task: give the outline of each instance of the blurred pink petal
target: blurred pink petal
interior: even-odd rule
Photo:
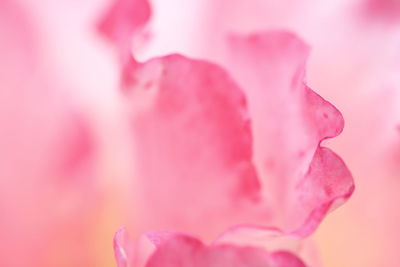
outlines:
[[[114,248],[114,252],[117,264],[118,267],[125,267],[129,266],[129,262],[128,261],[132,260],[134,256],[132,254],[134,250],[133,244],[131,242],[128,238],[129,238],[124,228],[122,228],[115,233],[113,246]]]
[[[400,16],[400,2],[397,0],[365,0],[361,2],[362,6],[362,10],[366,20],[377,19],[381,20],[389,24],[399,22]]]
[[[172,266],[177,267],[202,266],[200,267],[215,266],[253,266],[294,267],[305,267],[304,263],[290,252],[284,251],[275,251],[271,253],[256,247],[246,246],[237,246],[228,244],[205,246],[198,239],[180,234],[171,234],[167,235],[160,233],[161,235],[157,242],[153,243],[152,252],[147,254],[144,258],[148,258],[143,262],[139,263],[133,258],[118,263],[118,267],[132,266],[145,267],[153,267],[160,266],[167,267]],[[126,232],[117,232],[115,239],[118,245],[118,249],[115,256],[120,259],[125,256],[119,252],[124,250],[123,243],[118,243],[125,238]],[[136,246],[136,252],[140,251],[139,246],[143,246],[143,243]],[[147,237],[150,243],[155,241],[151,237]],[[154,238],[159,235],[153,232],[152,236]]]
[[[135,239],[131,238],[127,232],[126,229],[122,228],[115,233],[114,240],[114,252],[118,267],[128,267],[126,266],[144,267],[147,263],[148,260],[158,247],[168,240],[175,237],[178,233],[170,232],[149,232],[141,235],[139,238]]]
[[[135,35],[148,21],[151,15],[151,11],[150,6],[147,0],[114,0],[104,16],[102,17],[98,27],[100,32],[118,48],[120,59],[123,65],[127,64],[131,55],[132,42]]]
[[[248,267],[268,266],[285,267],[306,267],[303,263],[289,252],[276,252],[269,254],[260,249],[251,247],[238,247],[226,245],[206,247],[196,239],[185,236],[177,236],[163,243],[150,258],[146,267],[160,267],[179,266],[183,267],[196,266],[209,267],[213,266]]]
[[[293,235],[288,235],[277,229],[262,227],[257,227],[249,225],[239,225],[229,229],[217,238],[212,244],[227,244],[239,246],[251,246],[264,248],[268,251],[287,251],[292,253],[300,258],[309,266],[317,267],[322,266],[319,257],[318,252],[314,243],[310,238],[306,239]]]

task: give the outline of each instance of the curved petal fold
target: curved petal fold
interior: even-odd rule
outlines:
[[[244,91],[248,99],[254,137],[254,158],[263,189],[263,195],[273,210],[278,210],[272,224],[286,232],[292,232],[304,235],[311,233],[316,227],[329,208],[324,209],[320,208],[335,199],[341,198],[346,199],[350,196],[354,188],[352,177],[342,160],[328,150],[320,147],[320,143],[325,139],[335,137],[342,131],[344,123],[342,116],[336,108],[306,86],[304,82],[306,60],[309,52],[308,46],[300,39],[292,33],[281,31],[274,31],[244,36],[235,36],[229,39],[230,53],[225,65]]]

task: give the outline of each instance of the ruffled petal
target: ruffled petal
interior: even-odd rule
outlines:
[[[277,227],[287,232],[293,231],[300,235],[307,235],[313,231],[329,209],[334,201],[338,199],[347,199],[351,194],[354,188],[352,177],[342,160],[327,149],[320,147],[320,143],[325,139],[337,136],[343,130],[343,119],[339,111],[333,106],[315,93],[304,84],[305,63],[309,48],[298,38],[292,34],[284,32],[270,32],[262,34],[256,34],[246,37],[234,37],[230,39],[231,56],[226,65],[245,92],[248,98],[254,136],[254,156],[256,165],[262,181],[264,197],[276,212],[272,225]]]

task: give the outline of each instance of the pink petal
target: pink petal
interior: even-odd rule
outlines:
[[[119,51],[122,62],[125,64],[128,59],[129,58],[134,34],[146,24],[151,15],[151,11],[150,6],[147,0],[114,0],[110,8],[101,20],[98,27],[100,32],[112,42],[115,44]]]
[[[299,256],[307,265],[315,267],[322,266],[320,262],[319,256],[313,241],[310,239],[299,238],[298,236],[286,234],[278,229],[263,227],[259,227],[248,225],[239,225],[229,229],[216,239],[213,244],[227,244],[239,246],[251,246],[263,248],[269,251],[287,251]]]
[[[259,184],[251,160],[251,135],[244,97],[239,89],[222,69],[210,63],[188,59],[178,55],[174,55],[153,60],[138,66],[132,74],[135,82],[126,92],[130,98],[132,131],[136,144],[134,148],[136,169],[135,175],[137,192],[133,201],[137,205],[135,209],[139,217],[135,220],[137,232],[145,232],[154,229],[168,229],[208,235],[212,232],[214,236],[236,220],[237,210],[241,210],[239,218],[243,218],[252,210],[248,205],[256,205],[258,200]],[[206,228],[203,221],[205,217],[208,222]]]
[[[378,19],[389,23],[388,26],[391,23],[395,23],[399,21],[400,15],[400,2],[396,0],[365,0],[361,2],[362,6],[362,10],[366,20],[371,20],[371,18]]]
[[[287,250],[297,252],[301,241],[298,237],[294,236],[288,235],[284,233],[278,229],[263,227],[259,227],[247,225],[239,225],[230,228],[217,238],[214,242],[214,244],[230,244],[240,246],[253,246],[265,248],[265,249],[270,251],[279,250]]]
[[[150,267],[162,266],[164,267],[173,266],[177,267],[181,266],[184,267],[199,266],[203,267],[212,266],[249,266],[298,267],[305,267],[304,263],[292,253],[282,250],[276,251],[270,254],[259,248],[248,246],[237,246],[228,243],[219,245],[205,246],[200,241],[195,238],[176,233],[155,232],[146,234],[142,236],[141,241],[134,245],[133,241],[129,239],[125,230],[121,229],[116,234],[114,240],[114,249],[118,267],[134,266],[139,267],[143,266]],[[145,242],[146,240],[151,242]]]
[[[129,262],[128,261],[132,259],[133,256],[131,255],[132,249],[129,242],[125,229],[120,229],[115,233],[113,246],[114,248],[114,254],[116,259],[117,265],[117,267],[127,267]]]
[[[275,252],[270,255],[261,249],[252,247],[238,247],[230,245],[210,246],[205,246],[198,240],[191,237],[181,235],[177,235],[162,244],[150,258],[146,267],[185,267],[194,266],[209,267],[220,266],[239,267],[243,266],[250,267],[272,266],[281,267],[306,267],[300,260],[290,253],[286,252]]]
[[[343,130],[343,118],[338,110],[303,84],[305,64],[309,48],[298,38],[291,34],[283,32],[270,32],[263,34],[257,34],[246,37],[235,37],[231,39],[231,49],[232,55],[227,66],[248,96],[250,113],[253,123],[255,163],[262,178],[264,196],[273,209],[277,211],[273,225],[287,231],[293,231],[301,235],[306,235],[313,231],[334,202],[339,199],[347,199],[354,189],[353,180],[347,168],[341,160],[329,150],[319,146],[320,142],[325,139],[337,136]]]
[[[279,251],[271,254],[271,265],[275,267],[306,267],[304,263],[301,260],[290,253],[285,251]]]
[[[124,227],[115,233],[114,240],[114,253],[117,264],[117,267],[126,267],[130,266],[139,267],[144,267],[151,255],[155,252],[157,248],[161,246],[170,239],[175,237],[178,234],[170,232],[151,232],[141,235],[137,240],[131,239]]]

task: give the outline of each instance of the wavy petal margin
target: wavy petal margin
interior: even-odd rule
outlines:
[[[278,210],[272,224],[285,232],[303,236],[310,234],[318,225],[328,211],[350,197],[354,189],[352,176],[343,161],[329,149],[319,146],[323,140],[337,136],[342,131],[344,123],[342,115],[335,107],[304,85],[305,65],[309,50],[308,46],[295,35],[284,31],[276,31],[229,38],[231,55],[227,62],[226,67],[237,80],[248,98],[254,141],[254,158],[263,188],[263,197],[271,204],[273,210]]]

